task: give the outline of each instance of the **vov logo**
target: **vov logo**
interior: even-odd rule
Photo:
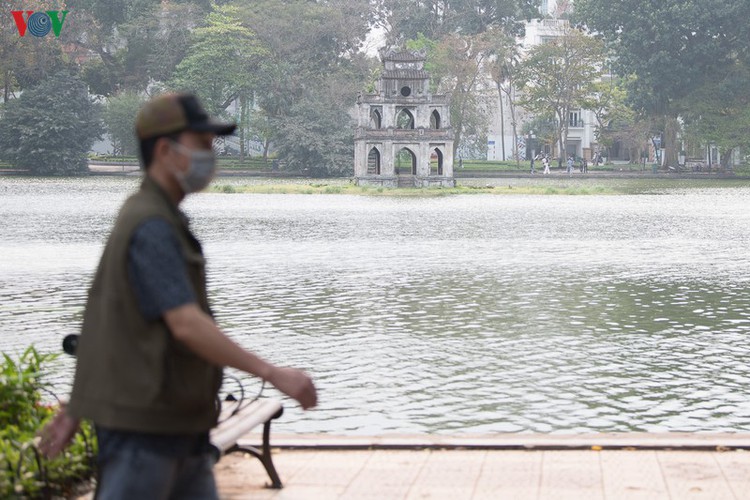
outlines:
[[[50,10],[45,12],[40,11],[36,12],[32,11],[11,11],[19,33],[21,37],[25,36],[27,31],[36,37],[45,37],[51,30],[58,38],[67,15],[69,11],[65,10],[61,11],[54,11]]]

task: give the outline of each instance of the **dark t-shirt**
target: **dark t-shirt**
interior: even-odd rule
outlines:
[[[128,254],[128,274],[142,314],[148,321],[159,320],[166,311],[187,304],[196,302],[196,298],[185,269],[185,259],[181,252],[179,242],[172,226],[163,219],[154,217],[145,221],[136,229],[131,239]]]

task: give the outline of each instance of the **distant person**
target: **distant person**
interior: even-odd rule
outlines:
[[[215,174],[214,137],[232,134],[236,125],[210,119],[193,94],[165,94],[148,101],[137,114],[135,130],[139,141],[144,177],[139,190],[124,202],[104,250],[87,299],[77,351],[77,363],[70,401],[42,431],[40,450],[45,456],[54,457],[66,447],[84,417],[94,422],[98,440],[98,475],[96,499],[196,498],[218,499],[212,468],[213,461],[208,432],[217,422],[217,397],[226,365],[267,380],[306,409],[317,405],[316,390],[310,378],[300,370],[275,366],[244,349],[227,337],[215,323],[209,304],[203,252],[179,206],[187,195],[203,190]]]
[[[542,160],[544,166],[544,170],[543,174],[550,174],[550,163],[549,159],[547,155],[545,155]]]
[[[569,176],[572,174],[574,163],[574,161],[572,156],[569,156],[567,160],[567,172]]]

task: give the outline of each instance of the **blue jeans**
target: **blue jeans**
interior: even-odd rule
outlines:
[[[113,500],[149,499],[169,500],[174,499],[219,500],[212,470],[214,458],[209,446],[207,435],[167,436],[107,430],[97,427],[97,434],[99,445],[99,468],[96,500]]]

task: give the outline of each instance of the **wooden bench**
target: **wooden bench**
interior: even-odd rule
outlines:
[[[219,423],[210,433],[210,440],[216,451],[216,461],[224,454],[236,452],[248,453],[260,460],[271,480],[270,488],[282,489],[282,484],[273,464],[270,447],[270,429],[271,421],[280,417],[283,412],[283,406],[278,400],[267,398],[258,399],[248,402],[244,401],[244,389],[243,394],[239,401],[235,400],[222,401]],[[260,424],[263,424],[263,436],[260,449],[252,446],[238,444],[239,439]],[[79,337],[75,333],[65,337],[63,341],[63,351],[75,357]]]
[[[282,404],[277,400],[269,398],[262,398],[245,404],[240,401],[224,401],[218,426],[211,431],[210,436],[211,444],[218,450],[217,459],[222,455],[235,452],[247,453],[259,459],[267,472],[271,481],[270,488],[282,488],[282,484],[273,464],[270,447],[270,428],[272,420],[280,417],[283,412]],[[239,439],[260,424],[263,424],[263,435],[261,448],[238,444]]]

